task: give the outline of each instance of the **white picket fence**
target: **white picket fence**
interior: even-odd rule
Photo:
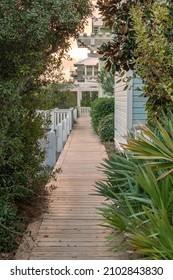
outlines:
[[[79,117],[84,116],[89,116],[90,114],[90,107],[78,107],[78,111]]]
[[[49,125],[44,128],[48,131],[46,134],[45,138],[40,140],[40,144],[43,149],[45,149],[46,153],[45,162],[44,160],[43,165],[47,165],[51,167],[54,167],[56,163],[57,159],[57,155],[61,152],[66,142],[69,135],[73,128],[74,123],[76,122],[78,116],[80,117],[89,116],[90,111],[90,107],[80,107],[76,108],[64,109],[53,108],[55,109],[49,111],[45,111],[37,110],[37,113],[42,115],[45,119],[50,118],[50,125]]]
[[[37,112],[38,114],[42,114],[46,119],[49,115],[51,121],[50,126],[46,127],[48,131],[45,138],[40,140],[40,145],[41,145],[44,150],[45,148],[46,154],[45,161],[42,163],[51,167],[54,167],[56,163],[57,158],[57,154],[61,152],[68,137],[73,128],[74,123],[76,122],[78,113],[76,108],[66,109],[58,109],[56,108],[50,111],[42,111],[38,110]]]

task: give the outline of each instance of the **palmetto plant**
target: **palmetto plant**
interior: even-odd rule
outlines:
[[[157,181],[154,177],[150,168],[150,167],[145,171],[143,171],[139,177],[141,187],[143,187],[149,195],[150,199],[150,203],[146,206],[142,205],[143,210],[145,214],[145,222],[141,223],[139,227],[135,227],[130,231],[128,233],[128,243],[137,253],[142,254],[145,258],[154,259],[173,259],[173,223],[172,219],[173,215],[173,185],[172,178],[167,178],[163,181],[161,180]],[[148,178],[148,183],[145,182],[146,177]],[[154,185],[153,190],[151,187],[153,182]],[[141,180],[143,175],[145,179]]]
[[[141,207],[141,201],[145,203],[145,198],[144,191],[140,187],[135,177],[137,166],[140,161],[132,159],[130,160],[125,154],[115,153],[110,160],[105,160],[105,163],[103,165],[103,170],[107,177],[107,180],[103,181],[97,182],[97,190],[100,195],[105,196],[107,200],[99,210],[100,210],[103,216],[103,220],[107,226],[113,229],[111,236],[109,237],[111,246],[111,249],[116,250],[117,242],[115,247],[113,240],[115,236],[119,233],[125,232],[129,232],[130,228],[133,228],[138,225],[139,218],[135,216],[137,212],[141,214],[141,220],[144,213],[143,209]],[[134,201],[133,197],[139,198]]]
[[[173,170],[173,126],[172,124],[173,116],[170,112],[168,116],[163,115],[163,123],[156,122],[158,128],[154,129],[142,125],[139,132],[127,137],[127,145],[124,145],[124,154],[115,152],[111,159],[106,161],[103,165],[103,170],[107,177],[105,181],[96,183],[99,195],[105,196],[107,200],[100,209],[106,226],[111,227],[113,230],[110,238],[113,251],[117,249],[116,236],[117,232],[122,233],[125,238],[127,246],[127,250],[131,249],[140,255],[140,257],[151,259],[173,259],[173,178],[172,174]]]
[[[129,188],[129,184],[135,188],[137,188],[137,184],[134,178],[136,163],[134,162],[138,160],[133,160],[132,158],[131,162],[128,157],[124,154],[121,154],[115,151],[113,156],[109,160],[107,159],[106,158],[105,163],[102,164],[102,171],[106,174],[107,178],[106,182],[98,182],[97,185],[98,191],[100,190],[101,195],[103,194],[103,190],[105,190],[108,195],[108,196],[112,197],[111,191],[115,192],[113,193],[119,192],[119,189],[125,190]]]
[[[142,160],[148,160],[147,164],[153,166],[153,170],[159,173],[158,180],[168,175],[173,173],[173,122],[172,124],[173,119],[173,115],[170,111],[167,117],[164,113],[162,116],[162,124],[158,121],[155,122],[156,128],[154,129],[149,127],[145,125],[139,125],[139,132],[135,134],[135,138],[127,138],[128,144],[124,146],[126,153],[131,155],[134,158]]]

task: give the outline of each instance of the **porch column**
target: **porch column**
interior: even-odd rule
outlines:
[[[80,107],[81,105],[81,96],[82,92],[81,94],[81,89],[78,88],[77,91],[77,106]]]
[[[100,84],[98,84],[98,98],[100,98],[104,96],[103,90]]]

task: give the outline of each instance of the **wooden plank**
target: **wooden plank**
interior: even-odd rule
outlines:
[[[89,225],[71,225],[69,224],[64,226],[66,227],[61,227],[58,225],[53,224],[51,225],[46,225],[48,224],[44,225],[42,223],[39,230],[42,231],[49,229],[53,231],[58,232],[60,230],[70,230],[68,231],[73,230],[97,230],[105,227],[98,225],[95,224],[94,226],[93,224]]]
[[[101,257],[96,256],[94,257],[91,256],[87,257],[75,256],[70,258],[69,256],[68,258],[68,254],[65,256],[51,256],[53,255],[47,256],[33,256],[33,257],[31,256],[30,260],[122,260],[120,259],[125,260],[129,259],[127,258],[129,257],[122,257],[122,258],[118,256],[112,257],[113,256]]]
[[[56,229],[56,234],[73,234],[80,233],[80,235],[84,235],[85,234],[89,235],[96,234],[96,235],[100,234],[104,234],[106,238],[108,236],[108,232],[98,228],[99,229],[94,228],[88,229],[84,228],[83,230],[83,228],[77,229],[69,229],[63,228],[65,229]],[[51,229],[53,228],[49,229],[45,229],[45,230],[40,229],[39,231],[39,235],[50,235],[55,234],[55,229]]]
[[[106,247],[107,242],[102,240],[98,240],[97,243],[95,240],[91,241],[73,241],[63,240],[63,239],[58,242],[59,241],[52,241],[48,242],[44,241],[40,242],[36,241],[35,246],[40,247],[56,247],[54,246],[61,247],[78,247],[90,247],[97,246],[95,247],[104,246]],[[84,249],[83,251],[85,251],[85,248]]]
[[[105,180],[106,178],[102,171],[98,167],[106,156],[105,148],[100,144],[96,135],[91,132],[90,118],[81,118],[68,140],[61,154],[56,166],[62,168],[62,172],[57,173],[57,181],[52,181],[53,185],[58,187],[53,191],[49,200],[49,206],[45,213],[31,254],[30,259],[56,260],[69,259],[120,259],[119,254],[108,251],[107,242],[107,237],[110,232],[107,228],[103,227],[103,223],[101,213],[97,208],[102,206],[105,199],[98,195],[92,195],[96,193],[95,182],[101,180]],[[117,245],[121,242],[117,237]]]
[[[51,248],[45,247],[35,247],[33,251],[35,255],[36,254],[40,254],[43,253],[41,254],[50,253],[55,253],[59,252],[62,253],[66,253],[66,252],[68,253],[70,249],[69,250],[69,246],[67,247],[49,247]],[[111,254],[109,250],[104,246],[96,247],[92,246],[94,247],[89,247],[84,249],[88,252],[101,252],[101,253],[109,251],[108,252]],[[83,253],[83,247],[73,247],[71,248],[75,251],[73,252],[79,252]],[[115,254],[114,252],[113,254]]]
[[[82,226],[87,226],[91,225],[92,226],[94,225],[102,227],[103,224],[101,220],[99,219],[91,219],[90,217],[87,219],[83,219],[81,222],[81,217],[80,217],[73,219],[71,218],[73,217],[59,217],[56,219],[52,219],[51,218],[50,223],[48,219],[45,219],[42,223],[43,226],[51,227],[56,226],[62,226],[62,228],[68,228],[68,226],[72,225],[73,227],[73,224],[75,228],[77,226],[84,227]]]
[[[79,207],[80,205],[82,208],[82,205],[87,206],[88,204],[88,209],[91,205],[91,207],[95,208],[99,206],[100,204],[100,207],[102,202],[103,204],[103,201],[94,201],[94,198],[93,200],[89,199],[85,199],[85,201],[81,201],[76,198],[77,199],[71,198],[63,198],[65,197],[61,198],[61,200],[59,200],[53,201],[51,206],[54,207],[58,206],[59,205],[64,203],[64,205],[65,207],[69,205],[73,205],[73,204]]]
[[[83,257],[90,258],[90,256],[95,257],[110,257],[110,256],[115,258],[119,255],[115,253],[114,253],[99,251],[93,251],[95,250],[88,252],[85,251],[85,253],[83,252],[78,251],[68,252],[68,258],[81,258]],[[53,252],[45,253],[47,252],[43,252],[41,253],[34,253],[33,252],[32,257],[36,256],[39,257],[63,257],[61,258],[67,257],[67,252]]]
[[[95,214],[95,213],[100,215],[99,209],[98,211],[95,207],[94,207],[87,209],[89,208],[84,208],[83,207],[82,212],[80,207],[58,207],[57,205],[56,211],[53,209],[49,208],[46,210],[46,214],[55,215],[56,213],[58,214],[63,213],[61,214],[67,213],[84,214]]]
[[[81,211],[81,215],[78,211],[74,212],[76,211],[72,212],[73,211],[69,212],[65,212],[65,213],[67,216],[67,218],[63,217],[65,219],[70,219],[74,220],[79,218],[79,216],[81,220],[82,218],[82,213],[83,213],[84,216],[87,217],[87,213],[86,212],[82,212]],[[51,216],[45,216],[45,219],[49,219],[51,217],[54,219],[60,219],[61,214],[62,215],[64,216],[64,213],[59,211],[58,207],[57,209],[56,207],[56,211],[57,213],[59,212],[59,214],[56,214],[55,215],[55,211],[49,211],[51,212],[47,214]],[[102,216],[101,214],[96,212],[97,213],[94,213],[90,212],[88,216],[88,220],[91,219],[96,221],[100,221],[102,220]],[[65,211],[67,208],[62,208],[64,209],[60,209]],[[74,208],[77,209],[80,211],[80,207],[78,208]],[[73,219],[72,218],[73,214],[74,215],[76,214]],[[70,206],[68,209],[71,209]],[[87,210],[87,207],[84,208]],[[95,215],[97,216],[92,216]],[[52,216],[53,215],[55,216]]]
[[[37,241],[41,243],[52,243],[57,244],[63,242],[96,242],[99,238],[99,241],[104,241],[106,240],[105,236],[101,235],[94,236],[88,235],[90,236],[80,235],[80,233],[75,235],[72,235],[70,236],[66,234],[65,237],[63,234],[63,236],[59,234],[55,235],[56,234],[51,234],[51,237],[49,234],[49,237],[43,237],[48,235],[41,236],[39,234],[37,237]]]

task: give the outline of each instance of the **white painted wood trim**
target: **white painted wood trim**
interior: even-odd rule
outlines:
[[[129,131],[132,127],[133,125],[133,72],[134,71],[130,70],[129,71],[127,74],[127,78],[132,77],[132,78],[129,82],[128,84],[127,95],[127,128]]]

